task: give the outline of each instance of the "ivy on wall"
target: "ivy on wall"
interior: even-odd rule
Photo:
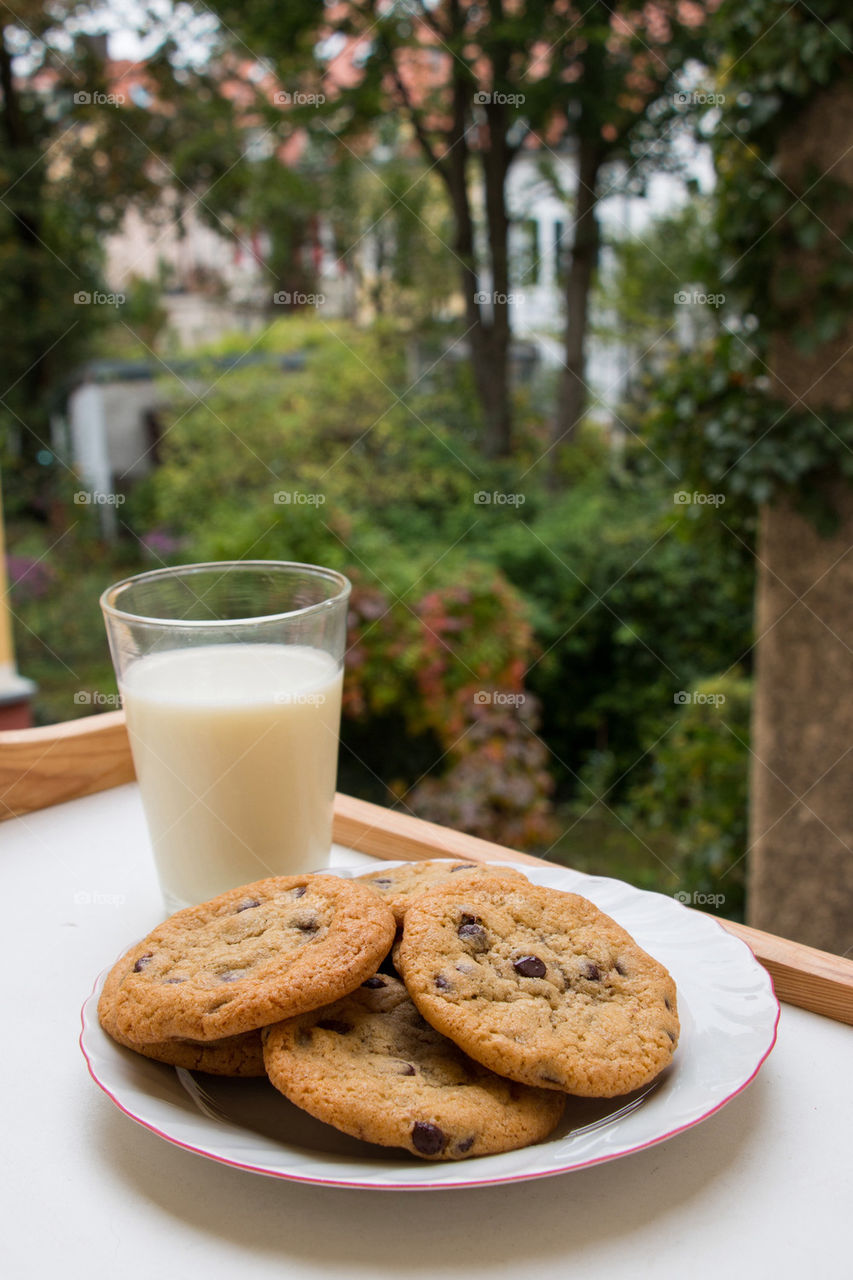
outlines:
[[[810,0],[809,6],[776,0],[725,0],[712,22],[712,43],[722,104],[696,121],[699,134],[711,140],[717,174],[716,224],[721,252],[719,288],[725,292],[734,321],[723,322],[714,340],[677,360],[663,375],[657,374],[644,428],[654,447],[677,466],[685,481],[758,506],[785,492],[827,532],[834,516],[827,506],[825,480],[836,475],[853,480],[853,410],[813,408],[772,396],[768,357],[772,338],[782,334],[796,353],[809,357],[846,332],[853,312],[853,191],[835,175],[805,165],[793,176],[780,173],[779,152],[809,104],[853,72],[853,11],[845,0]]]

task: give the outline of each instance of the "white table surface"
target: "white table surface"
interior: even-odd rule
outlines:
[[[618,1277],[833,1277],[853,1274],[850,1220],[852,1197],[853,1043],[849,1027],[785,1005],[776,1047],[754,1083],[703,1124],[658,1146],[600,1166],[522,1185],[452,1191],[399,1192],[342,1190],[283,1182],[223,1166],[169,1145],[122,1114],[90,1079],[78,1043],[80,1007],[100,970],[162,917],[162,911],[136,786],[127,786],[0,824],[0,885],[4,907],[2,978],[4,1022],[0,1261],[6,1276],[119,1277],[198,1275],[244,1280],[260,1277],[483,1278]],[[373,860],[339,849],[337,859],[349,865]]]

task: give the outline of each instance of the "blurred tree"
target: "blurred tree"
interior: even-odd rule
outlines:
[[[680,122],[690,116],[705,95],[684,91],[685,68],[693,60],[704,58],[706,4],[661,0],[641,5],[634,0],[593,0],[592,5],[581,5],[575,22],[567,21],[562,39],[549,53],[549,85],[565,136],[572,141],[576,160],[573,192],[566,193],[573,210],[570,260],[565,282],[565,323],[564,362],[551,439],[555,448],[572,440],[586,403],[586,346],[590,294],[600,253],[599,200],[613,190],[642,191],[650,172],[678,163],[673,143]]]
[[[452,243],[444,246],[455,261],[483,427],[483,448],[487,457],[506,456],[512,449],[511,399],[509,394],[510,294],[506,177],[533,125],[533,114],[543,123],[548,110],[545,87],[526,81],[538,48],[561,41],[566,23],[559,4],[541,3],[512,6],[496,0],[485,7],[458,0],[382,4],[380,0],[348,0],[322,7],[308,0],[281,6],[273,0],[216,0],[213,7],[226,25],[272,63],[283,84],[306,75],[323,90],[328,112],[314,115],[314,128],[336,136],[367,169],[374,164],[370,135],[391,112],[408,122],[411,139],[444,187],[453,217]],[[417,180],[402,191],[388,185],[382,216],[406,201]],[[426,219],[420,219],[423,230],[435,232]],[[478,220],[485,226],[485,235],[478,235]]]
[[[853,219],[850,212],[853,193],[853,92],[850,87],[853,31],[849,6],[838,0],[813,0],[809,7],[762,0],[726,0],[714,18],[710,50],[721,70],[722,110],[712,136],[718,179],[715,201],[720,260],[719,285],[727,297],[722,333],[656,378],[647,423],[652,445],[693,487],[734,499],[715,519],[737,542],[747,542],[731,515],[748,504],[757,520],[756,575],[755,697],[751,746],[749,919],[759,926],[829,950],[849,951],[853,874],[853,839],[847,759],[853,740],[851,701],[840,694],[853,682],[849,637],[853,629],[853,396]]]
[[[651,221],[639,234],[616,238],[603,246],[602,260],[591,300],[591,334],[626,351],[627,364],[637,380],[645,373],[661,372],[677,347],[692,348],[703,338],[713,337],[719,330],[723,315],[716,303],[719,296],[720,261],[713,198],[696,194],[686,204]],[[690,306],[685,300],[698,295],[713,301]],[[626,398],[632,395],[631,374],[623,392]]]
[[[853,741],[853,707],[842,694],[853,683],[853,611],[853,488],[850,483],[853,359],[853,91],[851,85],[853,26],[849,4],[824,0],[791,11],[776,3],[780,19],[754,48],[754,22],[768,23],[767,4],[724,5],[719,29],[727,60],[733,60],[716,157],[721,176],[721,229],[732,262],[727,273],[758,322],[755,333],[735,336],[769,377],[769,394],[777,403],[763,431],[775,452],[790,453],[791,430],[799,428],[808,457],[822,451],[825,463],[806,476],[825,536],[797,508],[801,479],[762,504],[758,532],[756,615],[757,646],[750,817],[750,920],[756,925],[831,951],[847,952],[853,942],[853,821],[847,760]]]
[[[604,167],[623,161],[635,188],[649,170],[665,162],[679,106],[673,97],[686,61],[702,52],[703,3],[658,0],[652,5],[595,0],[589,5],[557,0],[491,0],[485,5],[466,0],[345,1],[324,6],[305,0],[282,6],[274,0],[216,0],[213,6],[227,27],[272,63],[281,79],[305,76],[324,89],[328,114],[315,114],[315,126],[349,141],[366,166],[365,133],[391,111],[405,119],[428,165],[444,183],[454,227],[451,249],[456,262],[474,375],[483,421],[483,446],[487,457],[508,456],[513,444],[509,389],[510,281],[507,175],[523,147],[536,147],[547,157],[552,147],[571,146],[575,160],[575,190],[563,193],[573,206],[570,265],[565,286],[567,317],[564,372],[554,420],[554,445],[570,440],[583,410],[588,302],[600,245],[596,212]],[[392,207],[408,196],[389,189]]]
[[[4,350],[6,377],[0,400],[3,454],[13,476],[22,482],[9,491],[31,498],[44,490],[45,467],[55,460],[49,424],[68,374],[90,350],[93,335],[116,316],[115,303],[108,305],[101,273],[103,237],[118,227],[130,203],[145,203],[156,218],[174,220],[219,182],[218,199],[233,199],[244,180],[245,129],[232,104],[217,89],[214,76],[186,65],[174,41],[166,34],[140,70],[137,94],[112,81],[103,39],[82,33],[96,6],[64,0],[48,5],[22,0],[0,13],[0,308],[15,321],[7,330]],[[209,202],[205,203],[210,218],[219,217]]]

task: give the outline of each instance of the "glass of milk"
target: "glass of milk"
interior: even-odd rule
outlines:
[[[349,581],[331,569],[291,562],[241,561],[186,565],[144,573],[108,587],[101,600],[159,878],[168,911],[203,901],[228,889],[267,876],[302,872],[328,865],[336,775]]]

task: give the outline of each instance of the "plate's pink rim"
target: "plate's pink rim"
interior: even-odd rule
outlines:
[[[781,1008],[771,976],[760,964],[748,944],[728,933],[719,922],[715,921],[720,929],[745,948],[766,975],[777,1008],[770,1043],[748,1078],[728,1095],[705,1113],[661,1135],[623,1151],[606,1154],[546,1171],[509,1175],[474,1181],[466,1179],[438,1184],[403,1182],[358,1182],[276,1171],[233,1160],[177,1139],[130,1111],[99,1078],[83,1043],[83,1036],[86,1029],[86,1007],[107,970],[98,975],[88,996],[81,1009],[81,1030],[78,1041],[92,1079],[123,1114],[174,1146],[231,1167],[282,1180],[341,1189],[392,1191],[436,1191],[486,1187],[557,1176],[622,1158],[666,1141],[713,1116],[747,1088],[755,1078],[776,1044]]]

